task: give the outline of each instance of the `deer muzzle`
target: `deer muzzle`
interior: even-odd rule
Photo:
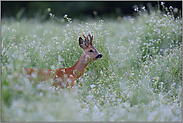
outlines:
[[[102,58],[102,54],[98,54],[100,55],[96,55],[98,56],[95,58],[100,59]]]

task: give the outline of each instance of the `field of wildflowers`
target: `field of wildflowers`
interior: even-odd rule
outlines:
[[[39,21],[23,19],[19,22],[9,19],[2,19],[1,26],[1,120],[4,121],[182,121],[182,112],[181,108],[182,102],[182,16],[174,16],[177,12],[172,7],[166,8],[163,3],[165,12],[155,11],[148,12],[144,7],[140,10],[135,8],[138,14],[136,17],[124,17],[117,20],[90,20],[83,22],[78,22],[65,17],[68,22],[60,23],[53,21],[54,20],[40,23]],[[73,66],[83,52],[79,46],[78,39],[84,33],[86,36],[89,32],[94,35],[93,44],[103,56],[102,59],[92,62],[87,68],[84,74],[76,83],[75,89],[71,91],[56,89],[51,86],[52,80],[48,80],[44,83],[36,81],[36,76],[33,81],[29,81],[25,73],[20,73],[19,70],[23,68],[55,69]]]

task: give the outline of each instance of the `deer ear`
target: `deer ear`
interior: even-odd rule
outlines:
[[[79,38],[79,45],[83,50],[86,46],[84,41],[80,36]]]

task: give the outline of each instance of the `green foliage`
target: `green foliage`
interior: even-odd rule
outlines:
[[[177,18],[173,18],[172,14],[156,12],[149,13],[137,11],[139,15],[135,18],[124,18],[121,20],[102,20],[98,21],[94,20],[86,22],[73,22],[70,20],[64,23],[55,23],[54,20],[42,23],[30,20],[21,20],[19,23],[12,20],[6,20],[2,19],[1,28],[1,58],[1,94],[2,98],[1,109],[2,114],[1,117],[2,121],[94,121],[181,121],[182,117],[181,105],[182,103],[182,50],[182,24],[181,17]],[[89,32],[94,36],[93,40],[93,44],[103,56],[102,59],[94,61],[88,65],[84,75],[78,79],[74,90],[61,90],[51,86],[53,80],[50,79],[44,82],[38,82],[36,78],[30,82],[25,73],[19,73],[22,68],[29,68],[56,69],[64,67],[69,67],[75,64],[82,52],[78,42],[79,37],[82,37],[83,32],[86,36]]]

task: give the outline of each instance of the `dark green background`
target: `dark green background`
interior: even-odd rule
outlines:
[[[134,15],[133,5],[144,6],[146,6],[146,10],[149,5],[155,7],[153,8],[157,8],[157,1],[150,2],[150,1],[147,2],[143,1],[139,2],[135,1],[130,1],[126,2],[122,1],[79,1],[81,2],[75,1],[52,1],[54,2],[48,1],[45,2],[41,1],[30,1],[26,2],[20,1],[16,2],[6,1],[2,1],[1,4],[1,13],[2,11],[1,17],[11,17],[18,18],[16,17],[23,18],[21,17],[32,18],[38,18],[43,15],[47,16],[43,18],[48,20],[49,16],[47,12],[47,8],[51,8],[51,12],[57,16],[58,17],[62,17],[66,14],[70,17],[74,19],[75,18],[84,19],[88,17],[92,17],[91,18],[95,17],[92,11],[96,11],[98,16],[102,18],[102,17],[106,17],[115,18],[119,16]],[[182,1],[175,1],[173,2],[165,1],[165,7],[166,5],[169,9],[169,6],[177,7],[180,11],[182,8]],[[21,15],[21,11],[22,9],[22,13]],[[158,3],[161,4],[161,2]]]

